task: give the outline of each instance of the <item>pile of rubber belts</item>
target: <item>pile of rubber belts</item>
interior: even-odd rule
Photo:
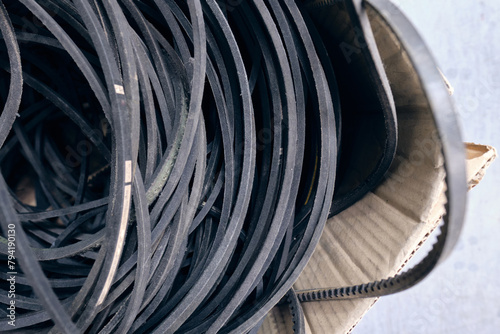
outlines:
[[[313,251],[328,217],[352,204],[381,180],[395,153],[397,137],[394,103],[379,61],[365,47],[360,54],[360,76],[369,75],[371,82],[343,73],[346,57],[336,55],[319,34],[303,6],[293,0],[224,2],[220,1],[128,0],[14,0],[0,2],[0,108],[0,204],[1,236],[0,329],[29,333],[256,333],[265,314],[282,299],[297,307],[297,297],[291,288]],[[363,29],[349,0],[344,4],[351,16],[350,28],[355,32]],[[361,97],[358,93],[367,84],[376,87]]]

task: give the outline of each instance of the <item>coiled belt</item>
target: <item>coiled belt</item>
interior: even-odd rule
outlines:
[[[432,269],[447,241],[448,224],[427,260],[398,278],[343,289],[294,292],[291,288],[315,248],[327,218],[350,206],[380,182],[391,163],[397,147],[397,122],[392,94],[361,1],[334,1],[344,24],[330,37],[338,41],[351,33],[348,42],[364,43],[357,53],[331,47],[309,9],[332,4],[253,0],[232,5],[214,0],[178,2],[173,0],[38,1],[22,0],[0,3],[0,28],[3,35],[0,80],[3,110],[0,120],[0,217],[3,234],[0,250],[5,266],[13,261],[17,296],[9,301],[9,274],[2,273],[1,309],[16,301],[15,328],[5,314],[0,320],[0,329],[23,332],[108,333],[256,333],[265,314],[284,297],[295,310],[297,332],[304,332],[299,301],[335,298],[370,297],[398,291],[416,283]],[[449,115],[436,115],[436,123],[443,134],[443,152],[448,163],[461,158],[454,119]],[[460,222],[461,189],[461,166],[447,170],[450,227]],[[15,243],[9,244],[8,235],[15,225]],[[376,2],[384,15],[387,4]],[[401,18],[385,15],[399,25]]]

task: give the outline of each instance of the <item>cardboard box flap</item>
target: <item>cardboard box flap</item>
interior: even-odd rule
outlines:
[[[466,145],[467,163],[468,175],[471,176],[468,181],[469,190],[477,185],[481,181],[484,176],[486,170],[492,162],[496,157],[497,153],[495,148],[491,146],[475,144],[476,143],[467,143]]]

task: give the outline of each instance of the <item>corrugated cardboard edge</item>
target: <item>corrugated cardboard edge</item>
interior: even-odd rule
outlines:
[[[321,302],[322,307],[312,307],[316,319],[322,318],[327,319],[337,318],[341,314],[349,314],[349,321],[338,321],[337,324],[343,324],[331,329],[322,328],[321,333],[349,333],[378,299],[360,299],[362,300]],[[497,154],[495,148],[489,146],[470,143],[466,143],[467,162],[466,160],[469,189],[477,185],[485,175],[485,171],[495,158]],[[418,237],[420,241],[416,246],[412,244],[411,249],[402,252],[401,263],[397,266],[400,270],[404,266],[439,223],[441,219],[443,204],[446,200],[442,195],[436,202],[429,215],[429,220],[425,227],[420,228],[414,232]],[[290,333],[290,328],[291,320],[286,307],[282,307],[273,309],[265,320],[260,332],[265,334],[270,333],[275,334]],[[306,317],[307,333],[319,334],[320,333],[311,331]],[[319,303],[307,303],[306,308],[310,308],[315,304],[319,306]],[[336,312],[339,307],[343,309],[342,312]],[[387,268],[387,262],[380,266]],[[329,325],[330,321],[325,321],[325,325]],[[388,272],[388,276],[394,273]]]
[[[466,143],[467,165],[467,170],[468,174],[471,178],[468,180],[468,184],[469,190],[476,186],[480,182],[484,176],[486,170],[496,157],[497,156],[497,152],[495,148],[491,146],[472,143]]]

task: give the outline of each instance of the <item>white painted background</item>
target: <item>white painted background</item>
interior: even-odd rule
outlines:
[[[496,159],[480,184],[469,193],[469,198],[465,229],[455,251],[446,262],[438,267],[429,277],[416,287],[397,295],[384,297],[373,307],[354,330],[352,334],[420,334],[467,334],[471,333],[500,334],[500,158]],[[412,21],[432,51],[439,65],[455,89],[454,98],[461,118],[464,140],[494,146],[500,150],[500,0],[393,0]]]

